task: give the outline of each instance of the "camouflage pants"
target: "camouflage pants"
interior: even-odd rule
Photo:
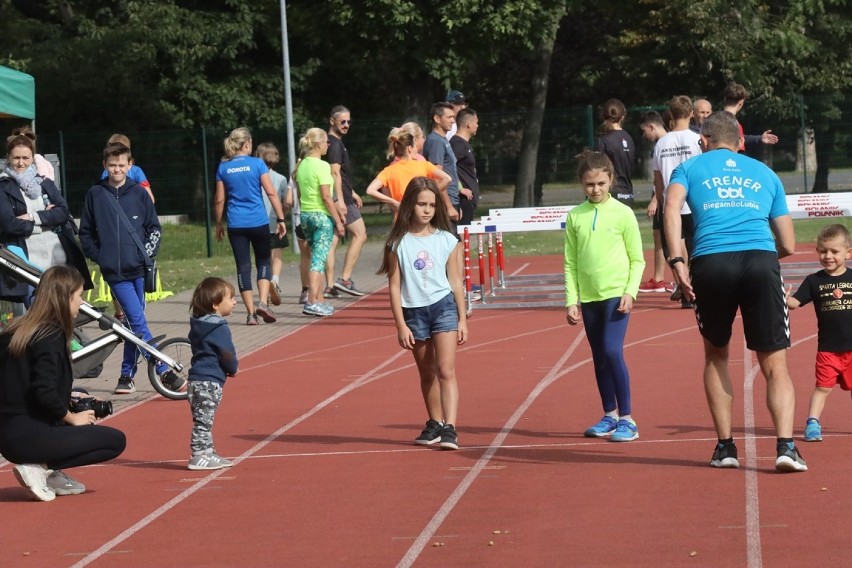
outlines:
[[[188,390],[188,397],[193,419],[193,426],[190,443],[192,455],[214,452],[212,430],[215,414],[221,402],[223,390],[222,385],[215,381],[189,381]]]

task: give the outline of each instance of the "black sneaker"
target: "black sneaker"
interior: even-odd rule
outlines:
[[[716,447],[710,463],[710,467],[723,468],[739,468],[739,463],[737,457],[737,449],[734,443],[723,444],[719,443]]]
[[[442,439],[442,431],[444,427],[441,423],[430,419],[427,422],[425,427],[419,436],[415,439],[414,443],[418,445],[431,445],[441,441]]]
[[[442,449],[453,450],[458,450],[459,448],[457,440],[457,432],[452,424],[446,424],[443,428],[440,439],[440,446]]]
[[[114,394],[133,394],[136,390],[133,378],[125,376],[121,376],[118,381],[116,388],[114,390]]]
[[[779,442],[777,446],[776,470],[780,472],[800,472],[807,471],[807,464],[793,443]]]
[[[676,285],[670,296],[670,300],[673,301],[680,301],[683,297],[683,292],[679,284],[677,285]]]
[[[161,381],[165,387],[170,390],[178,392],[182,390],[186,384],[186,380],[178,375],[173,370],[166,370],[160,377]]]

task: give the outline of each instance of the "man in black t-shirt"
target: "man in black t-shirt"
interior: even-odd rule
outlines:
[[[348,152],[341,138],[347,134],[351,124],[350,110],[340,104],[331,110],[328,137],[329,146],[325,158],[330,164],[334,181],[333,196],[339,211],[345,222],[346,231],[350,238],[340,278],[334,279],[334,255],[338,240],[335,236],[327,258],[326,270],[327,286],[324,297],[333,297],[338,295],[340,291],[356,296],[361,296],[365,293],[356,288],[352,279],[352,273],[360,256],[362,248],[367,239],[366,228],[360,212],[362,205],[362,199],[354,189],[351,177],[351,170]]]
[[[480,195],[479,183],[477,175],[475,157],[470,142],[471,138],[476,135],[478,128],[478,117],[475,110],[468,108],[464,108],[457,113],[456,120],[458,127],[456,134],[449,141],[457,162],[457,171],[460,187],[469,189],[472,193],[472,199],[468,199],[464,193],[460,191],[460,202],[461,214],[458,225],[471,225]]]

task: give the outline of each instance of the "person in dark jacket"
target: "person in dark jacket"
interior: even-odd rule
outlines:
[[[51,501],[58,495],[76,494],[85,491],[85,486],[58,470],[108,461],[120,455],[125,449],[126,439],[122,431],[94,424],[96,419],[93,409],[76,412],[69,410],[72,396],[72,369],[70,357],[70,344],[74,320],[82,303],[83,279],[76,269],[61,264],[47,270],[42,276],[33,304],[26,314],[13,320],[0,334],[0,453],[15,465],[14,473],[19,482],[38,500]]]
[[[108,143],[104,151],[104,166],[108,171],[108,178],[88,190],[80,223],[80,241],[85,255],[98,264],[102,275],[121,305],[132,331],[144,341],[149,342],[153,339],[145,318],[144,276],[146,269],[144,254],[151,258],[155,257],[160,247],[161,227],[153,203],[146,192],[126,176],[131,162],[130,149],[122,143]],[[137,370],[137,347],[130,342],[125,342],[121,373],[115,394],[129,394],[135,392],[134,378]],[[173,390],[180,390],[186,382],[162,363],[156,368],[164,384]],[[127,225],[132,227],[139,245]]]
[[[215,414],[220,404],[224,385],[227,377],[237,375],[238,361],[230,330],[224,318],[231,314],[236,303],[234,286],[218,277],[207,277],[197,286],[192,296],[189,340],[191,344],[192,356],[189,377],[188,397],[193,417],[193,426],[190,444],[192,454],[188,464],[189,470],[213,470],[233,466],[232,462],[218,455],[213,447],[212,430]]]
[[[31,139],[22,134],[7,139],[7,161],[5,170],[0,175],[0,242],[6,246],[18,246],[33,265],[43,270],[58,264],[67,264],[77,268],[84,280],[84,290],[93,288],[84,256],[75,236],[73,223],[66,201],[52,180],[39,176],[33,162],[34,146]],[[0,279],[0,298],[28,304],[31,288],[26,281],[4,274]]]

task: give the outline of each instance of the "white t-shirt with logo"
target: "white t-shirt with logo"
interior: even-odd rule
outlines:
[[[661,173],[664,188],[663,192],[664,202],[671,176],[676,167],[690,158],[702,154],[701,148],[698,143],[700,138],[699,134],[687,129],[669,132],[656,143],[653,155],[653,169]],[[691,214],[688,206],[685,202],[680,214]]]

